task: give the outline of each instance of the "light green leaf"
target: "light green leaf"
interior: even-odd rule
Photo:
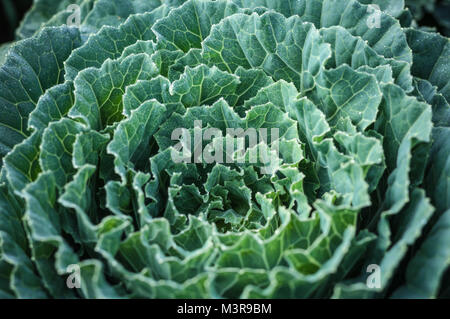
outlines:
[[[376,129],[380,134],[384,136],[384,146],[387,164],[390,169],[394,167],[400,145],[405,140],[413,138],[424,142],[430,141],[430,137],[432,126],[431,118],[432,114],[430,106],[417,100],[416,98],[407,96],[399,87],[391,84],[382,85],[383,100],[380,106],[381,113],[377,120]]]
[[[330,46],[321,40],[319,32],[312,24],[303,24],[297,16],[287,19],[281,15],[271,12],[260,16],[255,13],[251,15],[237,14],[226,18],[212,28],[210,36],[204,40],[203,45],[204,57],[208,63],[218,66],[221,70],[228,70],[231,74],[240,66],[247,69],[262,69],[275,80],[283,79],[294,83],[299,90],[304,91],[311,90],[315,85],[315,79],[323,67],[325,60],[329,58],[331,54]]]
[[[381,10],[388,13],[394,17],[398,17],[402,12],[404,8],[405,4],[405,1],[403,0],[392,1],[388,0],[357,0],[360,2],[364,4],[374,4],[379,6]]]
[[[227,99],[228,96],[233,95],[237,87],[240,82],[239,77],[222,71],[215,67],[209,68],[204,65],[201,65],[192,69],[190,68],[186,68],[185,73],[180,78],[180,79],[172,83],[170,90],[171,95],[179,96],[179,99],[185,107],[200,106],[206,104],[211,104],[216,101],[221,97]]]
[[[79,132],[84,130],[84,128],[81,124],[66,118],[64,118],[57,122],[51,123],[44,131],[42,138],[41,151],[39,157],[39,163],[43,172],[48,172],[54,180],[58,188],[63,188],[65,184],[71,180],[72,176],[75,172],[72,161],[73,144],[75,143],[76,136]]]
[[[167,17],[158,20],[155,24],[152,29],[159,37],[159,41],[163,40],[168,42],[176,48],[184,52],[188,51],[192,48],[201,48],[201,44],[206,37],[210,34],[211,27],[219,22],[224,18],[233,14],[239,12],[239,8],[228,1],[222,0],[215,1],[207,0],[186,1],[185,4],[171,11]]]
[[[97,0],[94,4],[92,9],[83,22],[82,29],[84,33],[95,33],[104,26],[118,26],[132,14],[150,12],[155,9],[156,9],[162,5],[161,0],[149,0],[145,1],[139,0],[118,0],[114,1],[102,0]]]
[[[349,117],[354,125],[362,131],[375,122],[382,97],[382,93],[376,80],[375,76],[355,71],[348,66],[344,65],[333,70],[325,71],[318,81],[318,88],[308,96],[312,101],[316,101],[321,110],[325,113],[327,120],[332,126],[336,125],[337,121],[341,118]]]
[[[105,127],[123,119],[123,109],[122,96],[126,87],[134,83],[140,79],[151,79],[157,72],[156,67],[147,54],[138,54],[114,61],[108,60],[104,63],[100,69],[89,68],[79,73],[74,82],[75,90],[75,102],[73,107],[69,112],[69,116],[75,119],[80,119],[93,129],[99,130]]]
[[[134,44],[139,40],[147,41],[148,40],[157,40],[154,34],[150,29],[154,22],[165,15],[170,10],[166,7],[162,7],[152,12],[133,15],[117,28],[106,26],[97,33],[93,34],[80,48],[74,50],[64,65],[66,73],[66,80],[74,80],[77,75],[83,70],[90,67],[100,68],[107,59],[117,59],[122,55],[125,48]]]
[[[365,5],[360,4],[357,0],[288,0],[281,2],[274,0],[232,0],[241,7],[254,9],[260,7],[266,7],[281,13],[287,17],[298,15],[302,21],[314,23],[317,28],[321,28],[335,26],[340,26],[344,27],[354,35],[359,36],[366,40],[375,51],[387,58],[392,58],[407,62],[412,62],[412,55],[407,43],[405,35],[401,28],[399,22],[389,15],[383,12],[375,12]],[[374,13],[379,18],[380,28],[372,27],[369,21],[374,18]]]
[[[125,170],[128,166],[129,168],[144,169],[149,165],[150,149],[149,144],[151,139],[161,125],[166,119],[166,114],[167,110],[165,106],[154,100],[143,103],[137,110],[133,110],[130,117],[120,123],[114,133],[114,138],[108,146],[108,153],[115,155],[115,169],[117,173],[121,175],[124,181],[126,181]]]
[[[6,175],[11,186],[15,192],[21,192],[27,184],[35,180],[41,170],[38,160],[40,155],[40,146],[42,139],[42,132],[39,131],[34,133],[20,144],[16,145],[13,151],[6,155],[4,167]]]

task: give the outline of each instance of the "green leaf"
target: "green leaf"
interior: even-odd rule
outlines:
[[[57,122],[51,123],[44,131],[42,138],[41,151],[39,157],[39,162],[43,172],[51,172],[51,176],[58,187],[59,188],[63,188],[66,183],[70,181],[75,171],[72,160],[73,146],[76,136],[79,132],[84,130],[84,128],[81,124],[66,118],[64,118]]]
[[[204,63],[205,62],[203,58],[201,49],[191,49],[191,50],[177,59],[169,68],[168,75],[169,80],[172,81],[178,80],[185,70],[185,67],[194,67]]]
[[[395,234],[398,239],[390,249],[385,254],[380,264],[381,270],[381,283],[382,287],[386,287],[386,286],[393,275],[400,262],[404,257],[407,251],[407,248],[413,244],[421,234],[423,229],[430,218],[434,211],[433,207],[425,196],[425,191],[416,188],[411,195],[411,200],[406,209],[399,215],[398,220],[399,228]]]
[[[192,48],[200,48],[203,41],[210,33],[211,27],[219,22],[224,18],[240,11],[236,5],[224,0],[213,1],[209,0],[186,1],[184,5],[171,11],[167,17],[158,20],[155,24],[152,29],[159,37],[159,41],[163,40],[168,42],[176,48],[184,52],[188,51]]]
[[[184,113],[185,109],[184,106],[180,102],[179,96],[175,95],[171,95],[170,90],[171,83],[168,79],[162,76],[158,76],[151,80],[139,80],[134,84],[127,87],[123,96],[123,102],[124,114],[129,117],[133,109],[136,109],[145,102],[154,99],[166,106],[168,110],[168,114],[171,114],[175,112]]]
[[[320,142],[330,130],[329,125],[325,118],[325,115],[310,101],[306,98],[303,98],[289,107],[289,113],[293,113],[298,123],[300,139],[307,145],[307,148],[312,159],[316,160],[318,156],[316,143]]]
[[[367,6],[361,4],[355,0],[288,0],[281,2],[274,0],[232,0],[241,7],[250,8],[266,7],[281,13],[287,17],[298,15],[302,21],[314,23],[317,28],[321,28],[335,26],[340,26],[344,27],[354,35],[362,37],[379,54],[387,58],[392,58],[411,63],[412,57],[405,35],[401,28],[399,22],[389,15],[383,12],[376,13],[380,20],[380,28],[375,27],[371,28],[368,22],[373,16],[374,12]]]
[[[42,131],[34,133],[20,144],[16,145],[13,151],[8,154],[5,158],[4,168],[9,182],[15,192],[21,192],[27,184],[35,180],[41,170],[40,165],[38,161],[40,153],[40,146],[42,139]]]
[[[321,167],[318,173],[321,186],[321,193],[328,192],[334,190],[343,197],[342,200],[344,205],[350,205],[356,209],[369,206],[371,202],[368,193],[369,186],[365,180],[365,174],[361,166],[351,158],[340,153],[334,145],[332,139],[326,139],[317,145],[318,151],[318,163]]]
[[[419,100],[424,101],[431,105],[433,109],[433,124],[438,127],[450,127],[450,105],[443,96],[439,93],[437,93],[437,88],[430,83],[426,80],[419,79],[415,79],[415,86],[414,95],[418,97]]]
[[[425,8],[422,0],[392,1],[380,0],[72,0],[36,0],[16,34],[19,41],[0,46],[0,298],[318,298],[447,297],[449,251],[447,247],[449,207],[450,109],[448,97],[448,39],[414,21],[408,8]],[[369,289],[367,265],[380,265],[382,288]],[[81,289],[70,289],[66,284],[75,264],[81,271]],[[67,28],[71,14],[68,4],[79,5],[81,16],[79,28]],[[426,9],[432,16],[435,8],[433,0]],[[437,21],[445,28],[442,14]]]
[[[114,61],[108,60],[104,63],[100,69],[89,68],[79,73],[74,82],[75,90],[75,101],[74,105],[69,112],[69,116],[75,119],[80,119],[93,129],[99,130],[105,127],[123,119],[123,109],[122,96],[126,87],[134,83],[140,79],[148,79],[156,75],[156,67],[147,54],[138,54]]]
[[[103,264],[97,260],[87,260],[80,263],[81,290],[84,297],[90,299],[117,299],[121,297],[120,289],[112,286],[106,281],[104,273]]]
[[[0,45],[0,66],[3,65],[6,60],[7,56],[9,52],[10,47],[11,49],[12,44],[11,42],[7,42]]]
[[[411,195],[411,200],[407,207],[405,207],[399,215],[397,221],[399,228],[395,234],[397,238],[393,244],[389,243],[390,249],[386,249],[380,257],[378,261],[367,261],[371,264],[377,264],[380,268],[380,288],[370,288],[366,285],[367,273],[353,281],[339,284],[334,288],[333,298],[372,298],[378,294],[382,296],[393,277],[398,269],[400,262],[404,259],[409,247],[411,247],[422,233],[424,227],[432,215],[434,211],[433,207],[425,196],[425,192],[420,189],[415,189]],[[382,221],[387,221],[383,217]]]
[[[132,111],[130,117],[119,124],[114,133],[114,138],[108,146],[108,153],[115,155],[115,170],[126,182],[126,168],[144,169],[149,164],[148,159],[150,157],[149,150],[149,146],[150,140],[159,128],[162,123],[166,120],[166,114],[167,110],[165,106],[154,100],[143,103],[138,109]]]
[[[407,62],[391,58],[386,58],[378,53],[366,42],[362,38],[353,35],[346,29],[340,26],[331,26],[333,27],[323,28],[320,31],[326,42],[331,44],[332,50],[332,57],[327,62],[327,68],[335,68],[344,64],[348,64],[353,70],[362,70],[362,67],[376,68],[381,66],[385,66],[392,71],[396,84],[402,87],[405,91],[409,92],[413,89],[412,85],[411,64]]]
[[[28,126],[34,130],[42,130],[46,128],[49,123],[60,120],[67,115],[74,102],[74,97],[73,92],[74,88],[72,82],[68,81],[62,84],[57,85],[49,89],[42,95],[37,104],[35,109],[31,112],[29,117]]]
[[[375,138],[371,137],[367,137],[360,133],[356,133],[355,135],[351,135],[341,132],[337,132],[334,136],[337,142],[344,148],[346,152],[354,156],[357,162],[362,166],[369,166],[382,163],[383,157],[383,151],[382,146],[379,140]]]
[[[353,70],[348,66],[344,65],[334,70],[325,71],[318,81],[318,87],[314,92],[308,95],[309,98],[317,102],[317,104],[325,114],[328,121],[333,127],[339,119],[347,117],[351,119],[352,123],[362,131],[375,122],[382,97],[382,93],[376,80],[375,76],[358,72]]]
[[[449,194],[450,184],[450,147],[448,141],[450,134],[450,128],[435,128],[433,131],[433,139],[434,141],[429,162],[430,163],[428,175],[425,183],[429,196],[432,198],[438,212],[442,213],[450,208],[450,198]]]
[[[366,4],[374,4],[379,6],[381,10],[388,13],[394,17],[398,17],[402,12],[405,6],[405,1],[403,0],[394,1],[384,0],[357,0],[361,3]]]
[[[77,75],[83,70],[90,67],[100,68],[107,59],[116,59],[121,57],[125,48],[134,44],[139,40],[147,41],[148,40],[157,40],[154,34],[150,29],[156,20],[164,16],[170,10],[166,7],[162,7],[152,12],[134,15],[122,24],[116,28],[108,26],[103,28],[97,33],[93,34],[81,47],[73,51],[65,64],[66,80],[74,80]]]
[[[145,1],[139,0],[118,0],[113,2],[106,0],[96,0],[92,9],[86,17],[82,27],[83,32],[88,33],[95,33],[104,26],[118,26],[131,15],[137,13],[151,12],[153,10],[161,6],[161,0],[149,0]]]
[[[76,220],[77,232],[82,242],[91,244],[95,243],[97,239],[95,226],[93,225],[98,223],[96,215],[97,211],[95,207],[96,194],[90,189],[93,185],[92,181],[96,169],[94,166],[87,164],[79,169],[71,182],[65,185],[64,191],[57,201],[63,206],[74,210],[76,214]]]
[[[16,35],[18,39],[24,39],[28,38],[32,36],[45,24],[56,14],[62,11],[66,11],[70,4],[76,4],[78,5],[83,1],[81,0],[35,0],[32,7],[26,14],[19,27],[16,31]]]
[[[440,287],[440,280],[444,272],[450,264],[450,247],[446,244],[450,239],[450,211],[446,211],[436,223],[424,242],[409,264],[406,273],[406,284],[397,289],[391,297],[394,298],[411,298],[415,299],[436,298]]]
[[[26,203],[26,210],[24,218],[30,231],[30,238],[33,260],[35,260],[38,271],[45,286],[55,298],[59,298],[73,296],[73,291],[68,290],[65,278],[61,276],[66,273],[68,266],[77,262],[78,258],[66,242],[61,235],[61,216],[58,212],[56,204],[57,189],[54,177],[51,173],[44,173],[39,176],[35,182],[28,184],[23,193]]]
[[[75,168],[80,168],[85,165],[88,164],[95,166],[98,166],[101,155],[103,155],[106,148],[106,144],[110,141],[109,135],[105,134],[101,134],[95,131],[91,131],[87,132],[81,132],[76,135],[75,141],[73,145],[73,154],[72,163]]]
[[[304,91],[311,90],[315,85],[314,79],[323,67],[325,60],[329,58],[331,54],[330,46],[321,40],[319,33],[312,24],[303,24],[299,17],[286,18],[279,14],[271,12],[260,16],[255,13],[251,15],[237,14],[224,19],[217,25],[213,27],[210,36],[203,43],[204,57],[208,63],[218,66],[221,70],[228,70],[231,74],[240,66],[246,69],[262,69],[275,80],[283,79],[294,83],[299,90]]]
[[[382,85],[383,99],[380,108],[381,113],[377,120],[376,129],[380,134],[384,136],[384,146],[387,164],[390,169],[394,167],[400,145],[405,139],[416,139],[425,142],[430,141],[430,137],[432,126],[431,118],[432,114],[430,106],[422,102],[419,102],[416,98],[407,96],[399,87],[391,84]]]
[[[185,72],[180,78],[180,79],[172,83],[169,91],[171,95],[178,96],[179,101],[186,107],[198,106],[211,104],[216,101],[221,97],[227,99],[228,96],[233,95],[240,81],[237,76],[220,71],[217,67],[208,68],[206,65],[201,65],[194,68],[186,68]]]
[[[442,94],[450,104],[450,72],[447,70],[450,63],[450,41],[448,38],[441,36],[437,33],[432,33],[414,29],[407,29],[406,32],[408,43],[413,53],[413,57],[412,74],[417,77],[427,80],[438,88],[438,92]]]
[[[0,164],[3,158],[15,145],[19,143],[30,134],[27,126],[29,113],[34,109],[41,95],[51,87],[62,82],[64,76],[63,63],[71,53],[73,49],[80,45],[80,39],[78,31],[73,28],[62,27],[44,29],[37,37],[23,40],[12,47],[5,63],[0,69]]]

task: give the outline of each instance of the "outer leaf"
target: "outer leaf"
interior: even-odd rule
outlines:
[[[20,27],[16,31],[16,36],[20,39],[25,39],[30,37],[34,35],[41,27],[44,24],[49,20],[56,14],[67,9],[69,5],[74,4],[80,4],[83,0],[35,0],[32,7],[27,13],[21,23]]]
[[[57,122],[50,124],[48,128],[44,131],[42,139],[42,150],[40,153],[39,161],[43,171],[52,173],[52,177],[58,188],[63,188],[65,184],[71,180],[72,176],[75,172],[72,161],[73,144],[75,143],[76,134],[84,129],[82,125],[76,122],[66,118],[65,118]]]
[[[382,11],[386,12],[395,17],[397,17],[401,14],[403,10],[405,5],[405,1],[403,0],[394,1],[386,0],[357,0],[360,2],[364,4],[374,4],[379,6]]]
[[[388,84],[382,87],[383,97],[383,101],[381,105],[381,113],[376,125],[378,132],[384,136],[384,147],[388,166],[391,170],[394,167],[398,152],[399,147],[403,140],[414,138],[423,141],[428,142],[432,127],[431,118],[431,108],[426,104],[418,101],[412,97],[407,97],[403,91],[397,86]]]
[[[450,155],[450,146],[448,142],[450,135],[450,128],[435,128],[433,131],[433,137],[434,141],[432,151],[431,149],[430,170],[427,177],[426,182],[428,194],[432,198],[438,212],[443,212],[450,208]]]
[[[412,71],[413,75],[426,80],[438,87],[439,92],[446,98],[448,103],[450,100],[450,73],[449,69],[450,61],[450,40],[435,33],[426,32],[419,30],[411,29],[407,29],[406,32],[408,43],[412,50],[414,56]]]
[[[149,0],[145,1],[139,0],[117,0],[113,2],[106,0],[97,0],[83,23],[83,32],[90,33],[95,33],[104,26],[118,26],[131,15],[137,13],[150,12],[154,9],[158,8],[161,4],[161,0]]]
[[[274,0],[232,0],[242,7],[250,8],[265,7],[276,10],[287,17],[298,15],[303,21],[312,22],[318,28],[328,27],[340,25],[344,27],[354,35],[359,36],[366,40],[375,51],[387,58],[393,58],[407,62],[412,62],[412,55],[409,48],[404,34],[398,21],[387,14],[382,12],[379,13],[380,23],[380,28],[370,28],[369,20],[374,13],[368,6],[360,4],[357,0],[288,0],[281,2]]]
[[[66,116],[73,105],[74,99],[73,92],[74,88],[72,82],[68,81],[63,84],[57,85],[49,89],[42,95],[37,104],[35,109],[31,112],[28,124],[29,127],[35,130],[42,130],[46,128],[50,122],[57,121]]]
[[[415,82],[415,89],[414,94],[421,100],[425,101],[433,107],[433,124],[438,127],[442,126],[445,127],[450,127],[450,106],[446,99],[441,94],[437,93],[437,88],[430,83],[426,80],[416,79]]]
[[[117,59],[123,54],[123,50],[127,47],[134,44],[139,40],[157,40],[154,34],[150,29],[154,22],[166,14],[170,10],[164,6],[154,11],[142,14],[133,15],[117,28],[111,27],[104,27],[99,32],[92,35],[83,46],[73,52],[67,60],[65,64],[66,80],[74,80],[77,75],[83,70],[90,67],[100,68],[107,59]]]
[[[5,164],[4,166],[5,172],[11,186],[15,192],[21,192],[27,184],[35,180],[41,170],[40,165],[38,161],[40,153],[40,149],[39,149],[42,139],[42,132],[34,132],[31,136],[15,147],[13,151],[9,153],[5,159]]]
[[[422,245],[420,249],[408,265],[406,276],[406,284],[396,290],[392,296],[394,298],[437,298],[440,280],[444,272],[450,264],[450,246],[446,244],[450,241],[450,210],[442,215],[428,235],[426,240]]]
[[[78,31],[73,28],[62,27],[45,29],[35,38],[28,39],[18,43],[12,48],[5,63],[0,69],[0,161],[12,149],[14,145],[20,143],[29,133],[27,125],[29,113],[34,109],[41,95],[49,88],[63,81],[64,72],[63,63],[71,53],[73,49],[80,45],[80,39]]]

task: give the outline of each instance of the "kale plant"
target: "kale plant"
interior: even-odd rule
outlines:
[[[18,40],[0,52],[0,243],[0,298],[429,298],[450,297],[450,40],[432,30],[420,29],[403,1],[376,0],[36,0],[16,33]],[[252,131],[266,136],[251,145]],[[183,159],[175,161],[183,148]]]

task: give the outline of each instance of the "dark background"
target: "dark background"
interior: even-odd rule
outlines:
[[[14,40],[14,32],[19,25],[26,11],[28,11],[32,4],[33,0],[0,0],[0,44]],[[436,15],[442,13],[446,16],[450,17],[450,7],[448,4],[448,0],[439,0],[437,3],[437,12],[431,13],[426,11],[423,17],[419,22],[419,25],[434,27],[442,34],[450,36],[450,29],[446,28],[439,24],[435,18]],[[443,5],[444,1],[447,1],[447,5]]]
[[[0,43],[7,42],[14,40],[14,31],[19,25],[26,11],[28,11],[32,4],[33,0],[0,0]]]
[[[422,19],[418,21],[418,25],[423,26],[434,27],[440,33],[445,36],[450,37],[450,19],[449,21],[450,13],[450,7],[449,0],[441,0],[437,2],[435,12],[429,12],[425,11],[425,13]],[[438,23],[436,17],[440,17],[441,21],[445,16],[447,20],[445,26]]]

